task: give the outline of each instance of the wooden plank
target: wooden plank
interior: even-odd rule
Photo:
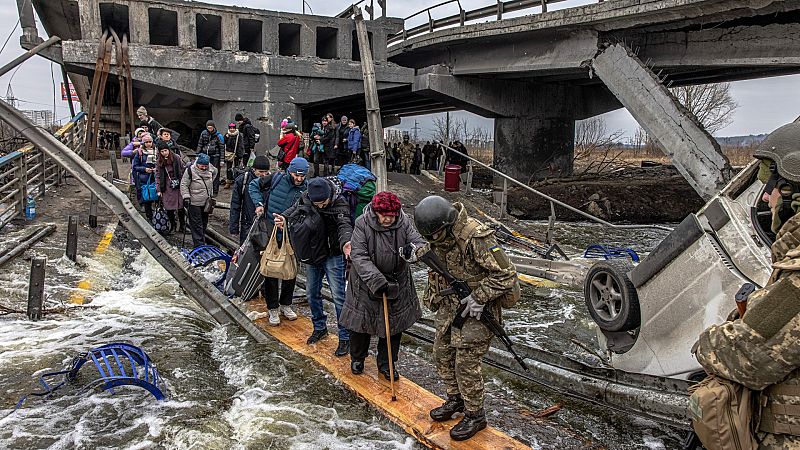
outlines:
[[[429,416],[429,411],[443,403],[442,399],[401,375],[399,382],[395,383],[397,400],[392,402],[390,384],[378,371],[374,359],[365,365],[364,372],[360,375],[351,374],[349,357],[335,357],[334,352],[338,343],[336,336],[331,336],[313,345],[307,345],[306,340],[312,331],[313,327],[309,318],[301,317],[294,321],[282,320],[280,326],[275,327],[268,325],[268,317],[255,320],[255,324],[296,352],[312,359],[321,365],[345,386],[379,410],[387,417],[424,445],[433,449],[529,449],[529,447],[494,428],[488,427],[466,441],[455,441],[450,438],[449,431],[460,419],[455,419],[445,422],[435,422]],[[248,310],[266,313],[267,308],[263,301],[251,301],[246,303]]]

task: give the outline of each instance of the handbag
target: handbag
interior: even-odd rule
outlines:
[[[152,181],[152,174],[148,177],[148,182],[141,186],[142,198],[144,202],[155,202],[158,198],[155,181]]]
[[[271,228],[275,227],[270,223],[265,214],[263,214],[257,217],[251,230],[248,237],[253,247],[260,251],[266,248],[270,241],[272,232]]]
[[[292,246],[288,237],[288,229],[284,231],[283,245],[279,246],[277,235],[277,225],[273,229],[269,243],[262,254],[260,265],[260,272],[263,276],[273,278],[284,280],[290,280],[296,278],[297,272],[297,263]]]
[[[212,214],[217,201],[211,196],[207,184],[204,179],[200,177],[204,185],[208,195],[203,205],[203,213]]]
[[[161,234],[165,234],[169,232],[171,227],[168,215],[166,211],[163,206],[163,202],[159,202],[157,207],[153,214],[151,222],[154,229]]]

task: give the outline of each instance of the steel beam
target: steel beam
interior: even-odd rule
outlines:
[[[13,60],[1,68],[0,69],[0,77],[13,69],[20,64],[47,48],[61,41],[61,39],[57,36],[51,36],[48,40],[41,43]]]

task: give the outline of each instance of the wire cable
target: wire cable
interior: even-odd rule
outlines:
[[[21,22],[21,18],[18,18],[18,20],[5,40],[3,45],[0,48],[0,53],[1,55],[14,33]],[[21,9],[24,9],[29,0],[25,2],[24,2]]]

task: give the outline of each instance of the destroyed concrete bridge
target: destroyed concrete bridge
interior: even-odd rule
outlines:
[[[676,164],[699,193],[706,198],[727,180],[728,165],[715,141],[671,97],[664,85],[696,84],[800,73],[800,3],[786,0],[618,0],[513,18],[502,18],[505,13],[535,8],[545,9],[556,1],[514,0],[436,20],[434,7],[427,9],[428,23],[411,29],[405,26],[416,14],[404,20],[383,17],[368,22],[382,111],[385,118],[461,109],[495,119],[495,167],[522,180],[544,175],[567,174],[571,169],[575,122],[625,106],[639,122],[676,160]],[[49,0],[31,1],[48,33],[64,40],[46,56],[66,67],[85,105],[99,37],[109,27],[129,36],[135,104],[146,106],[156,118],[179,118],[166,125],[183,132],[199,129],[211,117],[223,124],[240,111],[251,117],[263,132],[262,146],[271,145],[277,135],[277,121],[288,114],[302,121],[305,130],[325,112],[346,113],[360,117],[364,110],[363,86],[353,22],[345,12],[338,17],[313,16],[173,0]],[[31,9],[21,9],[24,48],[38,43]],[[113,123],[115,94],[111,93],[107,116]],[[466,23],[491,16],[497,21],[471,24]]]

